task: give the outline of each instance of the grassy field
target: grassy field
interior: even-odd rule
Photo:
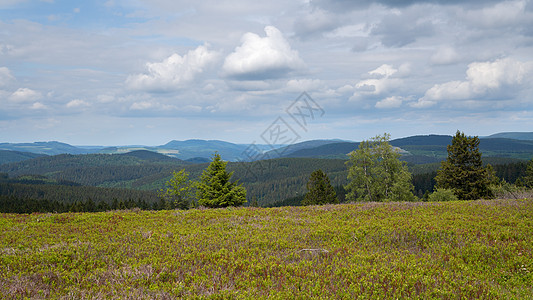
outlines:
[[[191,298],[251,298],[296,299],[319,298],[346,299],[432,298],[443,299],[526,299],[533,295],[533,200],[480,201],[432,203],[370,203],[303,207],[215,209],[180,211],[116,211],[104,213],[74,213],[64,214],[0,215],[0,299],[40,298],[85,299],[103,298],[158,299]]]

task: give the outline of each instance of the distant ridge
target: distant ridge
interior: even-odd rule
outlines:
[[[193,163],[198,163],[210,161],[214,153],[218,152],[225,161],[247,161],[270,158],[290,157],[333,158],[345,159],[348,153],[358,148],[358,142],[329,139],[311,140],[288,145],[248,144],[237,144],[220,140],[189,139],[184,141],[173,140],[163,145],[157,146],[111,146],[107,147],[87,146],[73,146],[65,143],[53,141],[49,142],[21,143],[0,143],[0,150],[11,151],[18,151],[19,153],[0,152],[0,163],[14,162],[34,158],[31,156],[21,155],[21,153],[32,153],[48,155],[69,154],[123,154],[133,152],[129,155],[138,155],[142,156],[151,155],[154,159],[159,160],[170,157]],[[533,132],[503,132],[481,138],[480,149],[485,157],[493,156],[522,159],[533,159],[532,149],[533,139]],[[391,140],[390,144],[405,151],[404,156],[410,154],[416,156],[416,161],[439,161],[447,156],[446,147],[451,143],[452,135],[417,135]]]
[[[97,152],[95,150],[91,150],[77,147],[64,143],[55,141],[50,141],[48,142],[19,143],[0,143],[0,150],[9,150],[14,151],[27,152],[50,155],[65,154],[85,154]]]
[[[503,133],[498,133],[485,137],[486,138],[504,138],[520,140],[532,140],[533,142],[533,132],[501,132]]]
[[[147,150],[136,150],[129,152],[117,155],[134,157],[147,161],[153,161],[157,162],[168,161],[180,161],[180,160],[176,158],[170,157],[166,155],[151,151]]]
[[[8,150],[0,150],[0,165],[3,164],[9,163],[18,162],[43,156],[46,156],[43,154],[39,154],[28,152],[24,152]]]

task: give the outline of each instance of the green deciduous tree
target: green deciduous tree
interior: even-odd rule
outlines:
[[[219,154],[215,152],[213,159],[208,168],[204,170],[197,185],[197,192],[198,204],[201,205],[212,208],[234,206],[240,206],[246,202],[246,189],[241,185],[230,181],[233,172],[227,173],[226,168],[227,162],[222,161]]]
[[[332,185],[328,176],[320,169],[315,171],[311,174],[310,178],[307,184],[307,189],[308,191],[303,200],[301,205],[318,205],[332,203],[337,203],[339,202],[335,191]]]
[[[377,136],[368,141],[361,142],[358,149],[350,153],[348,176],[349,183],[345,188],[349,191],[345,198],[350,201],[414,201],[416,198],[413,194],[413,185],[411,181],[412,176],[404,162],[399,161],[400,154],[398,150],[392,147],[389,143],[390,135],[385,133],[383,136]]]
[[[194,183],[189,180],[189,174],[183,169],[177,172],[175,170],[171,179],[165,183],[166,189],[160,190],[160,195],[169,203],[173,204],[172,206],[179,209],[187,209],[191,206],[194,184]]]
[[[447,146],[448,156],[446,160],[441,162],[441,168],[438,170],[436,178],[436,188],[445,189],[451,189],[458,198],[462,200],[472,200],[485,197],[488,198],[494,196],[489,186],[494,183],[495,178],[491,167],[483,167],[481,156],[478,146],[480,141],[478,137],[468,137],[463,133],[458,131],[452,140],[452,144]]]

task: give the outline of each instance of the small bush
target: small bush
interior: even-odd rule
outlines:
[[[503,181],[497,185],[490,186],[496,198],[501,199],[516,199],[533,198],[533,189],[530,189],[512,184]]]
[[[458,200],[457,196],[454,193],[452,189],[437,189],[437,190],[430,194],[428,198],[428,200],[432,202],[443,201],[454,201]]]

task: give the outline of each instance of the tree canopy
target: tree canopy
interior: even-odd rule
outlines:
[[[490,185],[494,180],[494,177],[491,166],[483,167],[482,154],[479,150],[480,139],[476,136],[472,137],[468,137],[463,133],[458,130],[452,140],[452,144],[447,146],[448,158],[441,162],[441,168],[437,171],[436,182],[436,188],[443,189],[452,189],[457,197],[462,200],[472,200],[485,197],[489,198],[493,196]]]
[[[350,201],[412,201],[416,198],[413,194],[413,185],[411,181],[412,176],[405,163],[399,160],[400,155],[398,150],[394,148],[389,144],[390,137],[389,133],[382,136],[377,136],[369,140],[361,142],[358,149],[350,153],[348,175],[349,184],[345,188],[349,191],[345,198]]]
[[[233,172],[227,172],[226,169],[227,162],[222,161],[219,154],[215,153],[212,161],[208,167],[203,172],[197,185],[197,192],[198,204],[204,206],[212,208],[235,206],[240,206],[246,202],[246,189],[241,185],[230,181],[233,174]]]
[[[307,184],[307,189],[308,191],[303,200],[301,205],[318,205],[332,203],[337,203],[339,202],[335,191],[332,185],[328,176],[320,169],[315,171],[311,174],[310,178]]]
[[[166,184],[166,190],[164,189],[160,191],[160,195],[164,198],[174,203],[173,206],[179,209],[187,209],[191,206],[193,191],[193,183],[189,179],[189,174],[183,169],[177,172],[175,170],[172,177]]]

